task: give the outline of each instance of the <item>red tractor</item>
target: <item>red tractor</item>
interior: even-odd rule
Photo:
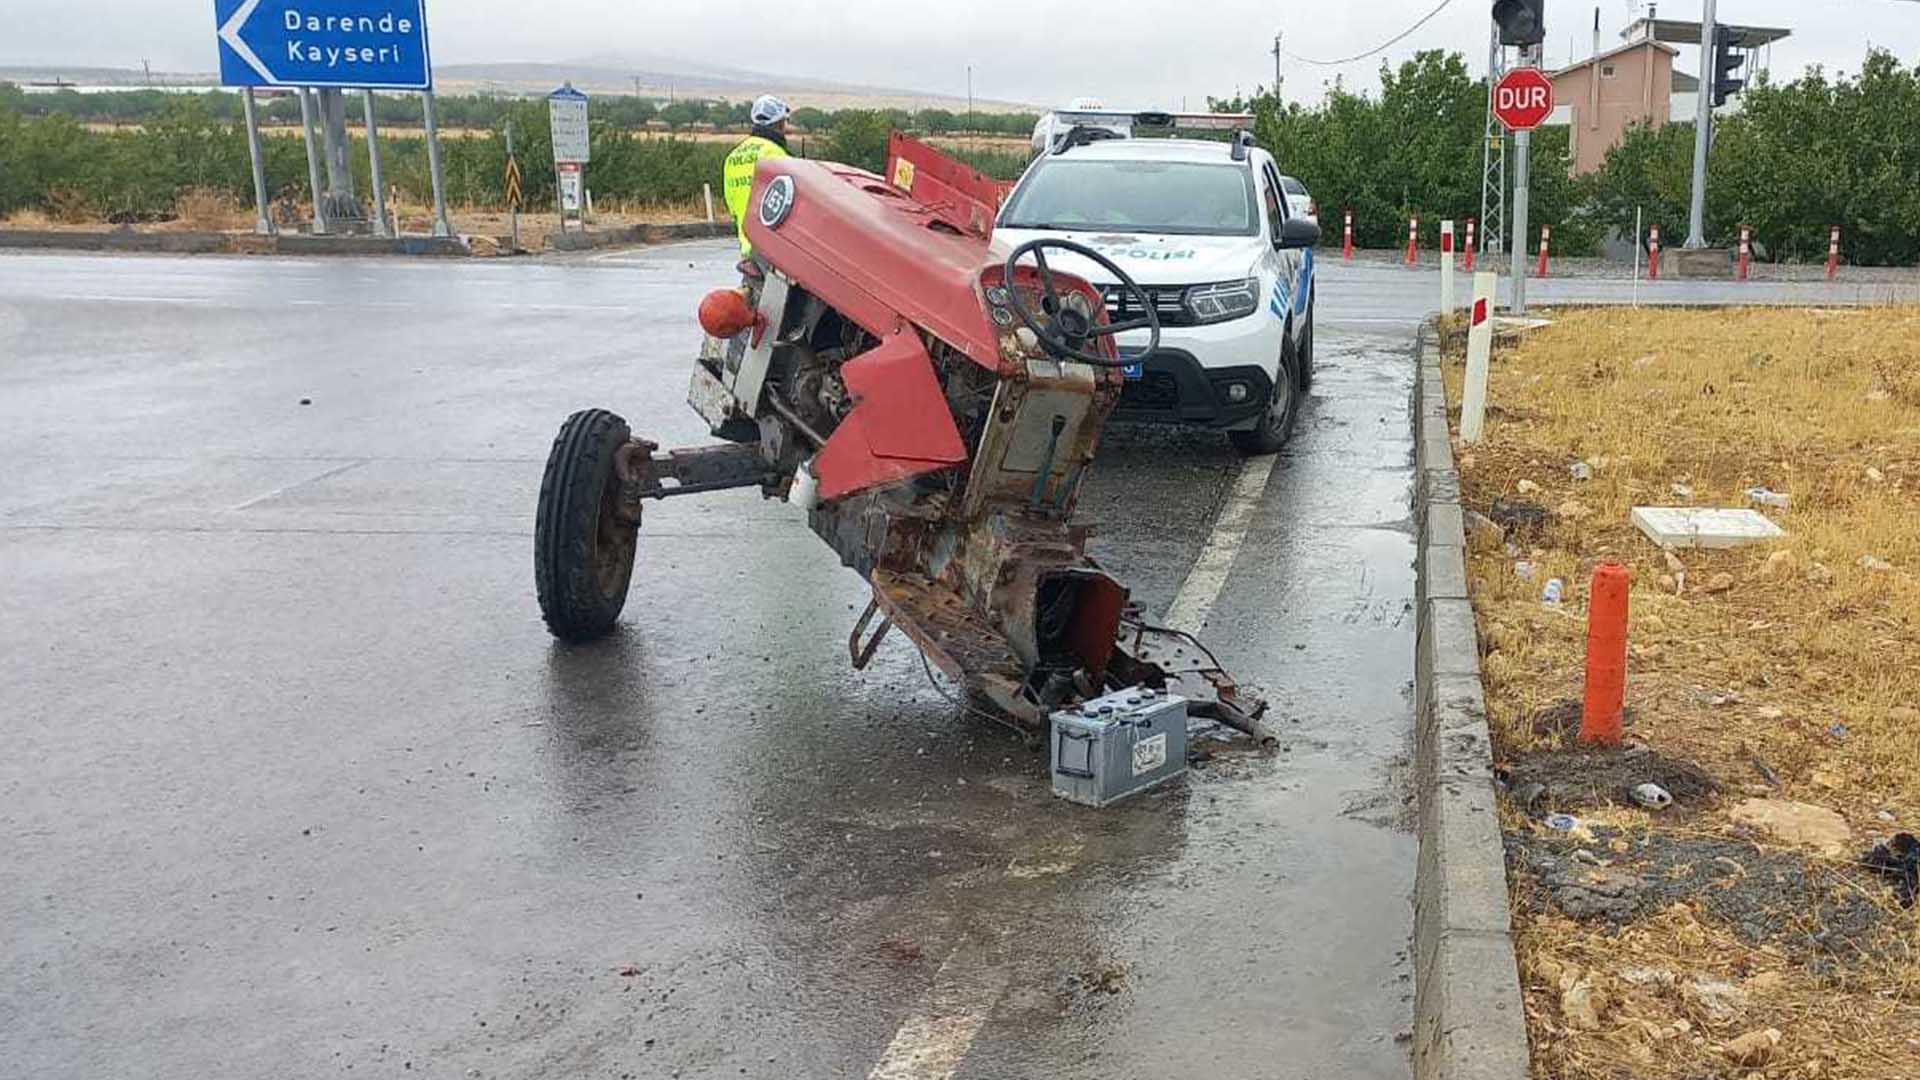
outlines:
[[[853,665],[864,668],[890,628],[898,628],[980,708],[1037,733],[1055,711],[1133,686],[1177,691],[1194,712],[1262,738],[1264,703],[1241,690],[1190,634],[1148,625],[1125,588],[1084,553],[1089,530],[1072,519],[1106,420],[1123,387],[1114,334],[1144,327],[1158,344],[1157,310],[1137,284],[1101,254],[1065,241],[1039,239],[996,259],[988,246],[1000,185],[921,145],[896,135],[887,179],[843,165],[788,158],[761,162],[749,204],[747,233],[756,254],[742,287],[709,293],[699,312],[709,338],[693,368],[689,401],[721,442],[662,452],[609,411],[590,409],[568,418],[553,445],[540,492],[535,548],[537,593],[546,624],[559,639],[585,641],[611,632],[627,596],[645,501],[753,485],[805,512],[812,530],[871,585],[873,599],[848,641]],[[1098,290],[1048,266],[1055,249],[1099,263],[1135,296],[1136,319],[1113,324]]]

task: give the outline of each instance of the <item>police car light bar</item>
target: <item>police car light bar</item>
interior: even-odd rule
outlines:
[[[1060,110],[1053,113],[1057,123],[1062,126],[1113,124],[1131,124],[1146,128],[1230,131],[1251,125],[1255,118],[1251,113],[1175,113],[1155,111],[1095,110]]]

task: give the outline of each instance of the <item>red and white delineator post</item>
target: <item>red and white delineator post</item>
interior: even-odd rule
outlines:
[[[1353,257],[1354,247],[1354,228],[1353,213],[1352,209],[1345,209],[1344,214],[1343,257],[1344,261],[1351,262]]]
[[[1475,274],[1473,281],[1473,297],[1468,336],[1467,363],[1459,435],[1468,444],[1477,443],[1483,435],[1489,372],[1492,329],[1492,307],[1496,290],[1497,274],[1483,271]]]
[[[1648,245],[1648,275],[1650,280],[1659,280],[1661,242],[1659,225],[1650,226]]]
[[[1419,220],[1416,216],[1410,219],[1409,227],[1408,240],[1405,257],[1405,267],[1414,268],[1417,264],[1417,249]]]
[[[1740,230],[1740,235],[1736,268],[1736,280],[1745,281],[1749,279],[1751,256],[1751,226],[1741,225]]]
[[[1542,225],[1541,230],[1536,271],[1535,276],[1539,278],[1546,278],[1549,273],[1549,256],[1551,228],[1547,225]]]
[[[1440,309],[1442,316],[1449,316],[1455,309],[1455,226],[1452,220],[1443,220],[1440,227],[1440,276],[1441,304]]]
[[[1827,280],[1832,281],[1836,279],[1839,265],[1841,229],[1839,225],[1833,225],[1830,231],[1830,243],[1826,271]]]
[[[1466,273],[1473,273],[1475,266],[1477,245],[1476,240],[1476,219],[1468,216],[1465,227],[1465,239],[1462,268]]]

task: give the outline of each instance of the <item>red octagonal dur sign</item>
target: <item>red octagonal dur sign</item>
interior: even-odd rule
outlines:
[[[1531,130],[1545,121],[1552,112],[1554,105],[1553,87],[1546,75],[1536,68],[1517,68],[1507,72],[1494,89],[1493,111],[1505,126],[1514,131]]]

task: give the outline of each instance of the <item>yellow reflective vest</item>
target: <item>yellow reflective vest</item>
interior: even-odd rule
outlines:
[[[757,164],[763,158],[782,158],[790,156],[786,149],[774,141],[758,136],[749,136],[737,145],[726,158],[724,168],[724,197],[726,205],[736,223],[743,257],[751,253],[751,245],[746,236],[745,221]]]

